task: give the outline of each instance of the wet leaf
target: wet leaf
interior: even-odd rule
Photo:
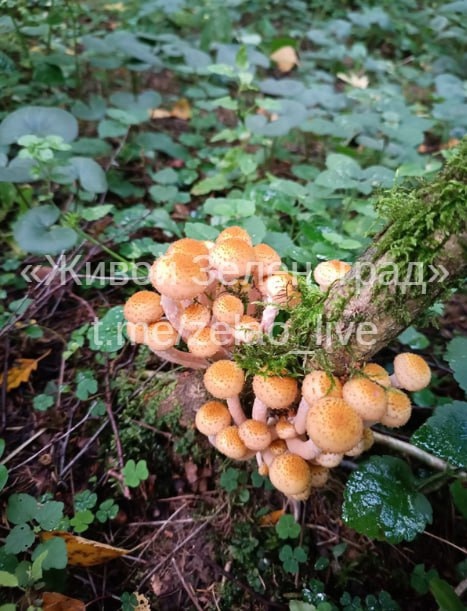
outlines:
[[[51,592],[44,592],[42,595],[42,607],[44,611],[84,611],[86,607],[84,603],[80,600],[68,597],[59,593]]]
[[[54,537],[60,537],[65,541],[67,552],[69,565],[78,566],[93,566],[105,563],[111,560],[128,554],[130,550],[114,547],[109,545],[94,541],[66,532],[58,531],[46,532],[41,533],[41,540],[47,541]]]

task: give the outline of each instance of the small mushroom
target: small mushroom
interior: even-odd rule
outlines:
[[[226,399],[229,410],[235,423],[238,425],[245,421],[246,417],[240,404],[239,395],[243,388],[245,378],[242,369],[235,363],[229,360],[222,359],[209,366],[204,375],[204,384],[209,393],[215,397],[221,399]]]
[[[241,277],[248,275],[251,271],[255,258],[253,248],[244,240],[236,238],[229,238],[217,243],[209,254],[209,261],[211,266],[215,269],[217,278],[223,283],[227,283]]]
[[[161,306],[161,299],[160,295],[152,291],[147,290],[143,290],[135,293],[128,299],[123,308],[123,313],[126,320],[130,323],[141,323],[150,324],[159,321],[163,315],[164,312]]]
[[[201,406],[198,410],[195,417],[195,424],[197,429],[203,434],[207,436],[217,435],[220,431],[231,425],[231,415],[226,405],[218,401],[208,401]]]
[[[325,396],[334,397],[342,397],[342,385],[338,378],[324,371],[318,370],[314,370],[306,375],[302,384],[302,401],[300,402],[294,422],[295,428],[298,434],[303,434],[306,429],[306,419],[309,407]]]
[[[327,482],[329,478],[329,469],[323,466],[319,465],[310,465],[311,479],[311,484],[310,484],[312,488],[319,488],[324,486]]]
[[[243,458],[249,453],[248,449],[240,438],[239,435],[237,426],[232,425],[223,429],[216,435],[215,442],[216,449],[229,458],[239,460]]]
[[[161,294],[176,300],[192,299],[199,296],[209,284],[209,278],[203,266],[194,261],[191,256],[179,253],[171,255],[166,255],[157,259],[150,269],[149,276],[150,280],[153,285]]]
[[[211,312],[207,306],[199,303],[192,303],[181,313],[180,320],[180,333],[189,335],[207,326],[211,319]]]
[[[388,389],[391,385],[391,381],[389,375],[385,369],[381,366],[375,363],[368,363],[362,368],[362,373],[366,376],[372,381]]]
[[[244,241],[250,246],[252,245],[252,241],[250,236],[248,232],[243,228],[239,226],[231,226],[221,231],[216,240],[216,245],[226,240],[231,239],[239,239]]]
[[[364,377],[354,377],[345,383],[342,390],[343,400],[353,409],[357,412],[364,421],[374,423],[380,421],[386,411],[387,401],[385,389],[381,386]]]
[[[275,428],[278,438],[286,440],[296,437],[297,434],[293,423],[289,421],[285,418],[280,418],[275,425]]]
[[[234,326],[233,331],[234,340],[239,344],[248,343],[246,344],[256,343],[260,338],[262,334],[261,325],[253,316],[243,315]]]
[[[254,276],[257,282],[262,282],[267,277],[279,271],[281,266],[281,258],[275,250],[267,244],[262,243],[253,247],[255,255],[256,261],[254,268]]]
[[[412,409],[410,398],[402,391],[394,388],[387,389],[387,408],[385,414],[381,419],[381,423],[386,426],[393,428],[397,428],[406,424],[411,417]]]
[[[314,270],[313,275],[316,282],[322,291],[326,291],[333,283],[346,275],[351,270],[351,265],[345,262],[337,260],[330,260],[319,263]]]
[[[307,432],[310,439],[320,448],[325,452],[340,453],[344,453],[354,447],[360,440],[363,434],[363,422],[360,416],[341,398],[327,397],[318,401],[308,413],[307,420]]]
[[[216,335],[215,329],[209,326],[201,329],[192,334],[187,340],[187,346],[190,352],[195,356],[205,358],[209,358],[215,355],[222,347]]]
[[[269,467],[269,477],[274,487],[287,496],[297,495],[301,495],[311,487],[311,471],[310,466],[304,459],[297,455],[289,452],[287,452],[276,457]]]
[[[169,322],[164,320],[149,325],[147,329],[147,344],[149,348],[155,351],[164,351],[170,349],[177,343],[178,337],[178,332]]]
[[[431,371],[428,365],[424,359],[418,355],[411,353],[401,353],[396,356],[394,360],[394,373],[391,377],[391,382],[395,387],[410,391],[419,391],[425,388],[429,385],[431,378]]]
[[[204,242],[189,238],[183,238],[172,243],[167,250],[166,255],[182,254],[190,257],[198,263],[202,261],[202,257],[207,257],[209,250]],[[204,260],[207,261],[207,258]]]
[[[257,452],[268,448],[272,440],[271,430],[265,423],[251,419],[246,419],[239,427],[239,435],[246,447]]]
[[[228,293],[224,293],[215,300],[213,304],[213,314],[218,321],[229,325],[233,325],[244,315],[244,306],[241,300],[237,297]]]
[[[338,466],[342,460],[344,455],[340,453],[323,452],[317,456],[314,460],[316,464],[329,469]]]
[[[298,390],[297,380],[288,376],[266,375],[256,374],[253,379],[253,390],[256,397],[270,408],[275,410],[286,409],[295,401]]]

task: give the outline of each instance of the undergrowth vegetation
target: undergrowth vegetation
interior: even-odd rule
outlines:
[[[145,347],[129,343],[123,330],[123,302],[139,288],[147,288],[149,266],[177,239],[214,240],[228,225],[242,226],[256,243],[270,244],[299,279],[303,300],[292,317],[294,344],[301,347],[322,311],[324,296],[310,281],[313,268],[325,258],[354,262],[394,217],[406,219],[405,235],[385,234],[406,261],[429,232],[437,203],[446,204],[446,233],[461,233],[465,224],[465,166],[435,202],[438,175],[464,144],[467,125],[465,0],[446,2],[389,1],[163,0],[128,1],[0,0],[0,220],[2,224],[0,266],[1,409],[0,414],[0,611],[68,608],[77,609],[289,609],[293,611],[389,611],[399,609],[461,611],[466,589],[467,349],[466,296],[451,289],[376,357],[386,368],[398,351],[414,351],[424,356],[434,372],[430,388],[412,393],[413,419],[395,433],[379,425],[387,447],[373,446],[369,457],[344,459],[324,489],[315,490],[299,515],[292,515],[281,494],[254,468],[221,457],[193,426],[195,410],[207,400],[201,377],[161,361]],[[250,373],[270,358],[270,346],[245,346],[235,358]],[[297,370],[296,356],[276,347],[270,371]],[[434,199],[412,211],[412,189],[429,190]],[[431,284],[443,276],[436,268],[423,288],[428,303]],[[426,214],[426,228],[419,234],[412,227]],[[427,264],[439,245],[426,244]]]

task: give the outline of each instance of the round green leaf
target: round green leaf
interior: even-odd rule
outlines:
[[[26,524],[21,524],[14,527],[10,532],[6,538],[4,548],[7,553],[12,554],[17,554],[26,551],[33,543],[35,539],[35,535],[32,529]]]
[[[369,537],[394,543],[413,540],[417,534],[423,531],[432,518],[432,508],[426,497],[416,490],[414,478],[407,464],[400,459],[388,456],[375,456],[363,464],[350,476],[344,493],[343,518],[346,524],[357,531]]]
[[[77,235],[73,229],[62,227],[55,225],[60,215],[60,211],[56,206],[47,204],[37,207],[30,210],[20,217],[13,227],[13,234],[20,247],[25,251],[36,254],[57,254],[72,247],[76,243]]]
[[[79,181],[84,190],[94,193],[105,193],[107,190],[107,182],[105,173],[101,166],[97,162],[90,158],[84,157],[71,157],[70,163],[76,171]]]
[[[22,136],[31,134],[42,137],[53,135],[61,136],[65,142],[71,142],[78,136],[78,123],[71,113],[59,108],[52,108],[36,106],[29,106],[21,108],[6,116],[0,126],[0,145],[6,145],[14,143]]]

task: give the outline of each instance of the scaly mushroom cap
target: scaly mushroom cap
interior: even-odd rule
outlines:
[[[314,459],[314,462],[318,465],[328,468],[333,468],[338,466],[344,457],[344,455],[340,453],[323,452]]]
[[[215,300],[213,304],[213,313],[217,320],[233,326],[241,317],[244,313],[244,303],[237,297],[228,293],[224,293]]]
[[[381,419],[381,423],[386,426],[393,428],[397,428],[406,424],[410,419],[412,410],[410,398],[403,392],[394,388],[387,389],[387,407],[386,412]]]
[[[269,447],[272,439],[271,430],[265,423],[251,419],[246,419],[239,427],[239,436],[248,449],[256,451],[264,450]]]
[[[286,272],[277,272],[264,279],[260,284],[259,289],[263,295],[274,303],[280,305],[286,305],[292,307],[296,305],[300,302],[301,298],[300,294],[297,289],[297,278]]]
[[[124,306],[123,313],[126,320],[131,323],[143,323],[150,324],[158,321],[162,317],[164,313],[160,303],[160,295],[152,291],[144,290],[135,293],[128,299]]]
[[[147,338],[146,342],[149,348],[155,351],[162,351],[170,349],[177,343],[178,335],[177,330],[166,320],[154,323],[148,326],[147,331]]]
[[[276,457],[273,461],[269,468],[269,478],[276,489],[288,496],[301,494],[308,490],[311,484],[311,472],[309,464],[301,457],[292,453],[287,452]]]
[[[255,259],[254,250],[245,240],[234,238],[229,238],[217,243],[209,254],[210,265],[218,272],[221,281],[230,281],[248,275],[252,270]]]
[[[340,453],[344,453],[354,447],[361,439],[363,432],[363,423],[361,418],[343,399],[330,397],[326,397],[316,402],[307,414],[307,433],[314,443],[325,452]]]
[[[180,329],[183,334],[185,332],[192,333],[201,329],[207,326],[211,319],[211,313],[208,307],[199,303],[193,303],[184,310],[180,317]]]
[[[375,363],[368,363],[362,368],[362,373],[366,375],[370,380],[386,388],[390,388],[391,384],[389,375],[383,367]]]
[[[256,263],[254,269],[254,276],[260,281],[274,273],[279,272],[281,265],[281,258],[275,250],[267,244],[262,243],[253,247],[254,253],[255,253]]]
[[[170,256],[174,254],[181,254],[189,256],[197,262],[203,264],[207,263],[207,257],[209,250],[204,242],[189,238],[184,238],[172,243],[167,250],[166,254]]]
[[[384,388],[364,377],[354,377],[345,383],[342,389],[342,394],[344,401],[360,415],[363,420],[375,422],[380,420],[383,416],[386,410],[387,402],[386,393]]]
[[[218,236],[216,240],[217,244],[229,239],[239,239],[245,241],[248,245],[252,246],[252,241],[250,236],[246,230],[239,226],[231,226],[223,230]]]
[[[302,386],[302,395],[310,406],[317,401],[325,397],[342,397],[342,384],[338,378],[321,370],[314,370],[305,376]]]
[[[234,327],[233,334],[237,343],[254,343],[258,341],[262,334],[261,325],[253,316],[243,315]]]
[[[268,407],[272,409],[283,409],[287,408],[295,401],[298,390],[297,382],[294,378],[288,377],[255,375],[253,379],[253,390],[257,398],[264,403]]]
[[[226,405],[218,401],[208,401],[200,407],[195,416],[195,424],[197,429],[203,434],[207,436],[216,435],[222,430],[231,425],[231,415]]]
[[[192,257],[182,254],[176,253],[170,256],[164,256],[157,259],[150,269],[149,276],[151,282],[156,289],[162,294],[175,300],[193,299],[203,293],[209,282],[208,275],[201,265],[193,261]]]
[[[249,453],[248,449],[240,438],[237,426],[232,425],[223,429],[216,435],[215,442],[215,446],[221,453],[230,458],[239,460],[245,457]]]
[[[429,385],[431,378],[431,371],[428,365],[423,358],[418,355],[411,353],[401,353],[396,356],[394,360],[394,373],[401,388],[410,391],[418,391],[424,389]]]
[[[129,339],[131,343],[138,344],[143,344],[147,342],[148,326],[146,323],[134,323],[128,322],[126,325],[126,332]]]
[[[269,450],[273,456],[278,456],[283,454],[287,452],[287,445],[284,439],[276,439],[271,442],[271,443],[268,449],[270,449]]]
[[[212,327],[208,326],[192,334],[187,340],[187,346],[190,352],[195,356],[203,358],[209,358],[218,352],[221,347],[221,344],[218,339],[215,331]]]
[[[280,418],[275,425],[276,433],[279,438],[284,440],[293,438],[297,436],[294,425],[285,418]]]
[[[327,290],[335,281],[340,279],[350,271],[351,265],[345,262],[337,260],[332,260],[319,263],[314,270],[313,275],[315,280],[322,290]]]
[[[208,367],[204,375],[204,383],[206,388],[210,394],[217,398],[224,399],[235,397],[241,392],[244,384],[244,372],[237,364],[229,360],[219,360]]]
[[[329,478],[329,469],[323,466],[319,465],[310,465],[311,479],[311,484],[310,484],[312,488],[319,488],[324,486],[327,482]]]

